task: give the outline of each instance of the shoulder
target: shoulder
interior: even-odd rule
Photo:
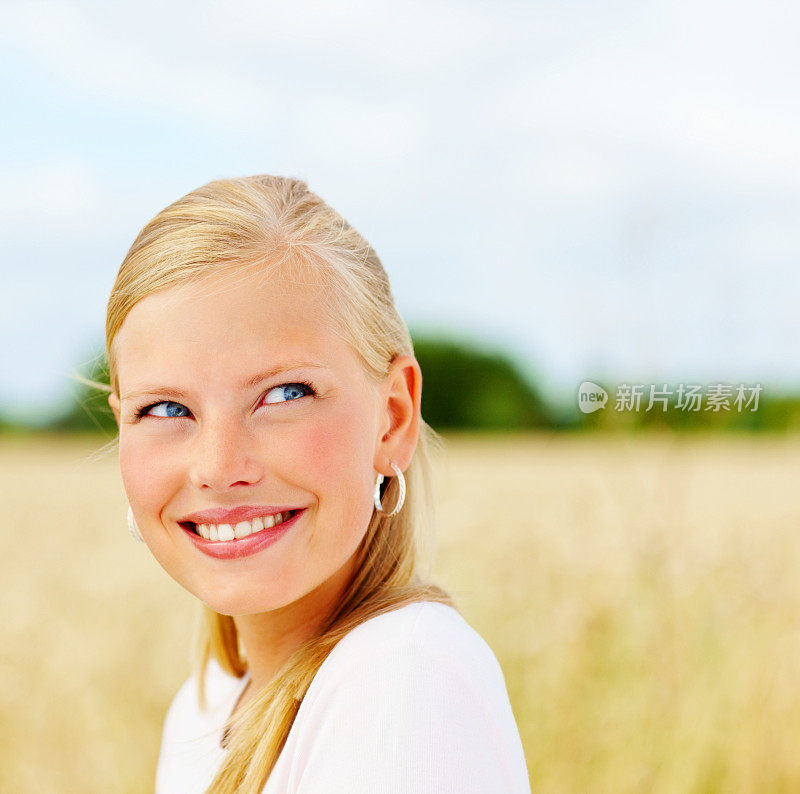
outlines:
[[[500,666],[488,645],[455,609],[435,602],[420,602],[371,618],[353,630],[340,641],[318,671],[298,714],[295,746],[305,781],[337,781],[328,791],[438,792],[448,790],[469,793],[504,791],[513,793],[529,791],[523,753]],[[310,782],[308,791],[317,791]]]
[[[422,668],[434,675],[456,675],[463,684],[491,684],[493,690],[499,686],[505,696],[505,684],[500,666],[492,650],[481,636],[471,627],[457,610],[442,603],[426,601],[407,605],[369,619],[348,633],[335,647],[321,669],[322,681],[342,677],[353,678],[353,671],[364,667],[363,673],[374,669],[375,662],[380,662],[382,675]]]
[[[193,673],[186,679],[173,698],[164,720],[155,779],[155,794],[182,791],[205,791],[224,755],[219,745],[219,734],[237,695],[243,684],[242,679],[226,674],[214,659],[210,659],[205,669],[206,703],[203,709],[200,705],[198,695],[198,673]]]
[[[212,656],[206,665],[204,673],[205,689],[205,704],[202,708],[199,701],[199,679],[197,671],[193,671],[185,680],[173,698],[164,720],[163,734],[166,739],[185,739],[197,733],[199,728],[209,729],[224,721],[227,715],[225,710],[229,703],[233,694],[242,686],[242,680],[226,673]]]
[[[337,644],[320,670],[318,693],[322,690],[322,685],[336,683],[337,688],[349,685],[367,692],[377,687],[391,702],[425,702],[455,698],[458,703],[448,703],[450,707],[465,706],[488,709],[503,709],[509,702],[502,670],[491,648],[455,608],[436,602],[417,602],[371,618],[354,629]]]
[[[406,605],[378,615],[365,621],[348,633],[338,644],[332,654],[343,654],[359,645],[373,646],[377,642],[382,644],[386,643],[430,641],[434,639],[444,647],[454,643],[460,645],[466,643],[482,648],[491,653],[486,643],[466,621],[457,610],[445,604],[431,601],[421,601]]]

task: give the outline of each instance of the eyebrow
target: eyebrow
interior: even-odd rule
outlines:
[[[323,365],[313,362],[306,362],[300,361],[280,364],[258,373],[239,384],[240,390],[254,388],[264,381],[283,373],[299,369],[311,368],[316,369],[327,369]],[[168,386],[148,386],[124,394],[121,399],[131,399],[144,396],[168,395],[183,398],[187,397],[187,393],[180,388]]]

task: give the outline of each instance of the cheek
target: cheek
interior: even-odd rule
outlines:
[[[174,467],[161,449],[157,450],[154,445],[144,438],[136,438],[126,437],[123,433],[120,437],[119,450],[119,465],[125,491],[134,510],[159,513],[164,503],[163,496],[170,490],[171,482],[170,472],[174,478]]]
[[[302,460],[308,461],[305,481],[318,502],[318,513],[310,533],[304,540],[303,551],[294,561],[301,562],[302,570],[297,576],[313,576],[317,581],[339,569],[354,554],[366,531],[373,511],[372,492],[374,481],[372,471],[372,451],[361,430],[345,415],[338,421],[325,421],[303,429],[300,440]]]
[[[354,407],[345,406],[302,428],[294,439],[297,445],[297,460],[305,462],[313,470],[316,481],[321,484],[325,483],[339,491],[343,497],[362,489],[364,482],[369,483],[374,451],[368,422]]]

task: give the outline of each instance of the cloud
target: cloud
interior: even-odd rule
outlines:
[[[648,152],[652,164],[669,160],[700,171],[708,179],[746,184],[771,184],[796,188],[800,177],[800,145],[796,131],[800,122],[800,102],[797,97],[798,58],[795,40],[787,31],[798,30],[800,10],[787,4],[665,2],[641,3],[624,25],[580,42],[584,46],[570,49],[545,68],[531,58],[495,98],[494,116],[533,135],[542,132],[582,139],[585,147],[613,153],[622,167],[630,150]]]
[[[16,165],[6,172],[0,198],[0,234],[16,232],[20,223],[25,223],[41,232],[74,228],[88,222],[103,204],[103,191],[96,176],[85,162],[63,162],[38,163],[28,166]]]

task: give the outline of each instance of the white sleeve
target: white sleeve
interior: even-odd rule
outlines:
[[[313,701],[306,723],[314,727],[303,739],[303,770],[296,789],[296,794],[528,794],[530,790],[523,752],[499,666],[494,660],[497,675],[486,682],[484,674],[473,673],[469,660],[460,660],[436,650],[409,643],[387,643],[340,666]]]

